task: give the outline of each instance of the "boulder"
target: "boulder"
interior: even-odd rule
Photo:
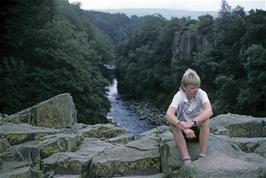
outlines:
[[[44,158],[42,164],[45,172],[54,171],[55,174],[78,174],[82,176],[83,177],[88,177],[89,172],[90,168],[89,167],[94,156],[95,156],[101,153],[105,150],[113,148],[115,146],[109,143],[104,142],[96,138],[89,138],[84,140],[77,151],[73,152],[59,152],[52,155],[45,159]]]
[[[193,178],[213,177],[266,177],[266,160],[264,156],[265,152],[265,142],[266,140],[264,136],[265,132],[265,118],[255,118],[248,116],[243,116],[231,114],[226,114],[224,115],[220,115],[212,119],[213,132],[218,135],[211,134],[209,139],[207,157],[202,159],[198,159],[199,147],[199,143],[188,143],[189,151],[194,161],[189,165],[183,165],[175,143],[173,140],[165,139],[161,144],[160,151],[162,168],[162,172],[171,177],[189,177]]]
[[[238,149],[236,150],[229,142],[225,141],[222,137],[211,135],[209,140],[208,151],[206,158],[201,158],[194,161],[188,165],[184,165],[179,169],[171,174],[171,177],[175,178],[176,177],[204,178],[209,177],[241,177],[248,178],[252,177],[256,178],[265,177],[266,175],[266,160],[262,157],[256,154],[252,153],[245,153]]]
[[[218,177],[266,177],[266,158],[265,160],[266,141],[265,137],[266,133],[266,118],[257,118],[232,114],[219,115],[211,120],[213,134],[211,134],[209,139],[207,156],[198,160],[199,148],[199,143],[195,142],[188,142],[188,148],[193,160],[191,164],[184,165],[180,157],[180,155],[169,126],[163,125],[137,135],[127,132],[124,128],[120,128],[112,124],[103,124],[89,125],[77,123],[73,117],[74,107],[68,99],[70,95],[62,94],[45,102],[25,110],[16,115],[3,117],[0,126],[0,177],[55,177],[59,178],[64,177],[75,178],[79,177],[83,178],[106,177],[142,178],[183,177],[199,178]],[[62,124],[60,127],[53,119],[60,116]],[[49,124],[55,122],[55,128]],[[45,119],[46,115],[51,121]],[[43,125],[41,127],[32,125]],[[65,107],[63,101],[67,103]],[[38,110],[41,114],[36,114]],[[41,112],[46,112],[43,116]]]
[[[42,158],[45,158],[55,153],[60,152],[73,151],[77,150],[80,143],[81,143],[81,139],[79,135],[78,134],[68,133],[60,133],[58,134],[50,135],[43,137],[42,141],[39,142],[40,152]]]
[[[75,122],[76,124],[76,112],[74,103],[72,97],[69,93],[64,93],[66,94],[61,94],[54,97],[38,104],[26,109],[14,114],[8,116],[3,118],[2,121],[3,122],[22,123],[26,123],[35,126],[54,128],[63,128],[72,127]]]
[[[32,168],[29,162],[19,161],[21,162],[15,161],[12,162],[5,162],[3,166],[3,169],[0,170],[0,177],[3,178],[31,178],[36,177],[40,178],[44,178],[41,173],[40,169],[35,169],[33,166]]]
[[[233,144],[235,144],[243,151],[248,153],[253,152],[262,145],[264,145],[265,142],[266,144],[266,137],[255,137],[251,138],[239,137],[224,137],[224,139],[226,139]]]
[[[104,150],[103,152],[95,156],[92,160],[88,177],[92,178],[95,177],[104,177],[119,176],[142,175],[148,175],[155,174],[160,172],[160,162],[159,147],[158,143],[155,138],[151,136],[152,137],[146,136],[148,137],[141,137],[140,139],[132,141],[125,145],[118,145],[109,149]]]
[[[160,145],[160,150],[161,162],[162,168],[162,172],[166,174],[172,174],[170,173],[182,167],[183,165],[182,157],[181,157],[176,144],[173,140]],[[199,144],[194,142],[190,142],[189,144],[188,142],[188,147],[190,154],[190,155],[192,158],[192,160],[194,160],[198,158],[199,150]]]
[[[160,160],[158,148],[157,150],[146,150],[148,151],[139,150],[122,146],[117,146],[117,147],[106,150],[102,153],[94,157],[92,161],[88,177],[103,177],[114,176],[137,175],[147,175],[161,172],[160,171]]]
[[[30,167],[28,162],[14,162],[16,161],[12,162],[4,163],[3,167],[4,168],[0,170],[0,177],[7,178],[12,177],[27,178],[31,177]]]
[[[212,118],[212,131],[216,134],[222,134],[226,133],[226,135],[233,137],[266,137],[266,118],[257,118],[249,116],[246,116],[234,114],[223,114]]]
[[[10,149],[16,157],[18,161],[19,160],[22,161],[26,161],[30,162],[31,165],[34,165],[39,163],[41,159],[40,156],[40,149],[37,142],[35,141],[31,141],[16,145],[11,148],[13,149]]]

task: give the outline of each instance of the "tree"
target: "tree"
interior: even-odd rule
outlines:
[[[236,96],[238,95],[239,91],[240,88],[236,87],[237,85],[237,81],[232,77],[234,76],[225,76],[221,75],[216,78],[215,82],[218,87],[217,86],[216,97],[214,103],[214,107],[216,112],[217,110],[217,113],[225,113],[229,111],[234,111],[236,104]]]
[[[209,33],[213,33],[214,27],[214,20],[213,16],[209,15],[204,15],[206,16],[200,16],[199,19],[199,25],[198,29],[199,33],[203,35],[207,35]]]
[[[31,69],[30,60],[31,54],[31,48],[34,44],[32,43],[32,36],[37,30],[41,28],[49,21],[53,18],[55,6],[54,1],[52,0],[48,2],[27,0],[23,1],[16,0],[10,1],[4,1],[1,4],[1,18],[0,35],[1,45],[0,50],[1,54],[0,59],[0,73],[2,74],[0,77],[0,98],[1,96],[0,105],[0,112],[9,113],[17,111],[25,107],[29,106],[30,95],[26,95],[27,87],[27,79],[28,73]]]
[[[227,2],[226,0],[222,0],[221,8],[218,13],[218,17],[221,18],[225,18],[231,16],[231,7]]]
[[[266,49],[259,45],[251,45],[246,52],[246,56],[244,64],[245,70],[247,74],[247,80],[244,87],[241,88],[239,97],[237,98],[238,100],[238,104],[242,112],[248,114],[265,115],[266,107],[266,70],[265,72],[266,64]]]
[[[62,1],[36,2],[31,0],[19,1],[14,0],[12,6],[6,6],[7,8],[4,14],[7,13],[5,22],[3,38],[2,44],[6,46],[4,51],[6,55],[1,56],[0,67],[0,99],[0,112],[9,113],[15,112],[47,99],[61,93],[68,92],[72,94],[78,113],[78,121],[91,124],[107,122],[106,114],[110,108],[110,104],[106,96],[106,92],[105,88],[108,82],[101,73],[100,68],[103,64],[110,56],[106,53],[110,48],[98,31],[85,15],[78,5],[71,5],[66,1]],[[62,9],[68,9],[69,13],[66,12]],[[8,47],[11,51],[5,51]]]
[[[241,47],[243,52],[247,50],[247,48],[251,46],[253,44],[262,45],[265,49],[266,45],[266,11],[260,10],[255,10],[257,11],[252,10],[248,13],[250,13],[250,15],[244,17],[245,21],[246,32],[243,36],[241,40]]]

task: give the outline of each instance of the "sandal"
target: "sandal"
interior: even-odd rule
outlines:
[[[199,158],[205,158],[206,154],[200,153],[199,156]]]
[[[186,156],[182,158],[184,164],[188,164],[192,162],[190,156]]]

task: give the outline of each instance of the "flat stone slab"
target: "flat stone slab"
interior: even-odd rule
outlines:
[[[257,154],[253,153],[248,153],[242,152],[239,148],[235,147],[229,142],[224,139],[224,136],[219,136],[211,135],[209,141],[209,146],[208,151],[206,157],[202,159],[198,159],[194,161],[190,164],[184,165],[178,170],[172,174],[172,178],[183,177],[187,176],[191,178],[203,178],[222,177],[233,178],[237,177],[246,178],[260,178],[266,176],[266,160],[261,156]]]
[[[131,176],[117,177],[112,177],[115,178],[164,178],[165,176],[165,174],[161,173],[157,174],[151,175],[141,175]]]
[[[31,174],[29,162],[21,162],[13,161],[11,162],[4,162],[2,166],[1,165],[2,169],[0,171],[0,176],[1,178],[18,177],[26,178],[27,177],[31,177]]]
[[[75,175],[61,174],[56,174],[58,175],[54,175],[53,178],[80,178],[80,175]]]
[[[240,159],[236,157],[231,157],[224,154],[216,153],[217,154],[210,155],[206,158],[197,160],[192,162],[191,164],[182,166],[176,173],[176,174],[172,176],[173,178],[178,177],[183,177],[187,176],[193,178],[207,178],[220,177],[233,178],[237,177],[246,178],[258,178],[265,177],[266,175],[266,170],[265,172],[266,166],[266,162],[264,161],[259,162],[255,161],[252,157],[250,157],[250,161],[248,158],[244,159]]]
[[[56,133],[61,131],[57,129],[53,129],[44,127],[39,127],[33,126],[26,124],[19,124],[9,123],[5,123],[0,125],[0,135],[15,134],[32,133]]]
[[[6,138],[11,145],[15,145],[20,144],[24,142],[35,140],[40,138],[46,135],[53,134],[59,132],[60,132],[60,130],[41,127],[37,127],[26,124],[20,124],[6,123],[2,124],[4,125],[0,125],[0,137],[5,138]]]
[[[220,134],[229,136],[234,137],[265,137],[266,135],[266,118],[255,117],[239,115],[235,114],[221,114],[211,119],[212,127],[212,131],[216,134]]]
[[[146,150],[147,151],[127,147],[123,146],[115,146],[117,147],[106,150],[102,153],[94,157],[92,161],[89,173],[91,177],[100,177],[119,176],[134,175],[138,175],[147,174],[145,175],[160,173],[160,155],[158,149]]]
[[[56,153],[43,160],[43,165],[45,169],[46,172],[52,170],[53,170],[58,174],[63,174],[67,172],[70,174],[75,174],[84,175],[88,174],[89,169],[89,165],[92,159],[99,154],[103,152],[105,151],[103,150],[109,149],[114,147],[115,146],[109,143],[105,142],[95,138],[93,139],[86,139],[77,151],[73,152],[66,152]]]

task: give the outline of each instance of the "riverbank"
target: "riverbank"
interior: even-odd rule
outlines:
[[[124,102],[126,102],[129,108],[132,112],[136,113],[139,119],[148,121],[153,124],[158,126],[161,125],[167,125],[167,124],[164,118],[165,112],[164,110],[161,110],[157,107],[150,103],[142,101],[130,100],[128,100]]]

